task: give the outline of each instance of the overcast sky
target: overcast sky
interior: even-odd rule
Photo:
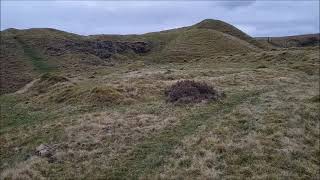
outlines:
[[[312,33],[319,33],[319,0],[274,1],[270,0],[244,1],[227,0],[221,1],[122,1],[39,1],[1,1],[1,30],[9,28],[16,28],[20,29],[49,27],[84,35],[95,34],[138,34],[192,25],[204,19],[218,19],[230,23],[252,36],[279,36]]]

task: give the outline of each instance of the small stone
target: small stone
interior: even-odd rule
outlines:
[[[111,134],[112,132],[112,127],[110,126],[106,126],[108,127],[104,127],[103,129],[106,133]]]
[[[36,154],[41,157],[48,157],[52,156],[52,149],[47,145],[42,144],[40,145],[36,148]]]

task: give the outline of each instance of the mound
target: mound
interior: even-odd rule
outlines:
[[[220,93],[212,87],[205,83],[202,83],[189,80],[184,80],[182,81],[178,81],[178,82],[174,84],[165,91],[165,95],[167,96],[167,100],[170,102],[185,103],[197,103],[206,100],[216,100],[224,96],[225,95]]]
[[[105,86],[101,87],[95,87],[89,92],[88,99],[92,104],[99,104],[106,105],[117,104],[121,102],[124,98],[122,94],[119,91],[112,87],[108,86]]]

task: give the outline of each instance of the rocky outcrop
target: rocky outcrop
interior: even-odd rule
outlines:
[[[110,57],[114,54],[118,53],[122,53],[132,51],[137,54],[141,54],[149,52],[151,49],[151,44],[146,42],[125,42],[103,41],[99,41],[101,40],[95,41],[90,40],[82,41],[73,41],[67,40],[60,43],[55,43],[55,45],[51,45],[47,47],[46,48],[46,53],[53,56],[58,56],[63,54],[67,52],[75,52],[88,54],[92,54],[99,57],[100,58],[105,59]]]

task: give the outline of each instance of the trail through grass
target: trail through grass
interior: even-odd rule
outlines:
[[[23,49],[26,56],[31,60],[32,64],[36,70],[37,71],[41,73],[44,73],[49,72],[54,70],[56,68],[52,65],[48,64],[47,60],[38,52],[36,51],[21,39],[20,38],[16,38],[17,42],[20,44]]]

